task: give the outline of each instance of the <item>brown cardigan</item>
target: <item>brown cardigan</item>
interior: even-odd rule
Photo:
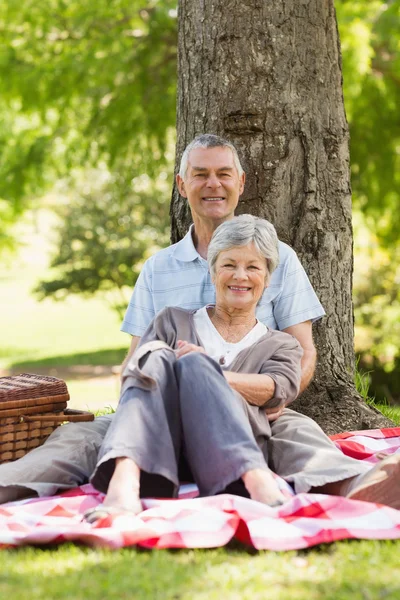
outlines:
[[[268,329],[267,333],[256,342],[240,352],[226,370],[243,373],[267,374],[275,381],[275,394],[266,404],[269,408],[273,408],[289,404],[297,397],[300,385],[302,348],[294,337],[284,332]],[[174,350],[178,339],[201,346],[203,344],[195,328],[193,316],[195,312],[176,307],[167,307],[157,314],[141,338],[138,348],[133,355],[126,368],[125,377],[129,380],[135,370],[137,374],[138,361],[145,352],[152,349],[152,344],[143,349],[144,344],[158,340],[166,344]],[[127,386],[128,382],[124,381],[123,389]]]

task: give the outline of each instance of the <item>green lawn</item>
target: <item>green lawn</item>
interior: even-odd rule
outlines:
[[[3,551],[0,569],[0,598],[12,597],[21,600],[52,600],[72,598],[76,600],[130,599],[141,600],[274,600],[398,600],[400,593],[398,573],[400,541],[353,541],[339,543],[299,552],[250,552],[245,548],[206,550],[158,551],[138,551],[134,549],[115,551],[86,549],[68,545],[51,550],[27,549]]]
[[[30,294],[39,273],[36,269],[22,268],[11,272],[0,272],[0,295],[1,301],[0,324],[2,339],[0,351],[0,367],[4,368],[13,366],[22,367],[27,365],[48,366],[60,365],[67,366],[78,364],[109,364],[119,360],[129,344],[128,336],[119,331],[120,321],[115,313],[99,298],[90,298],[86,299],[72,296],[61,302],[57,302],[49,299],[39,302]]]

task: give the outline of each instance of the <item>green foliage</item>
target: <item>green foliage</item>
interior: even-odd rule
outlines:
[[[138,276],[144,259],[168,243],[168,211],[167,172],[163,173],[164,177],[153,183],[145,176],[134,179],[130,185],[114,179],[103,182],[96,171],[93,175],[93,184],[84,183],[81,187],[81,193],[74,193],[71,200],[56,209],[61,218],[59,233],[58,251],[52,261],[49,275],[53,277],[41,282],[36,288],[36,292],[40,298],[51,296],[57,299],[64,299],[67,294],[81,294],[89,296],[99,291],[110,293],[112,307],[118,312],[121,319],[125,311],[129,295]],[[128,286],[128,294],[123,293]]]
[[[373,393],[380,401],[386,398],[392,401],[400,399],[399,345],[400,333],[400,243],[394,243],[388,248],[381,246],[377,237],[373,232],[373,223],[367,227],[366,218],[360,212],[355,212],[353,218],[355,237],[354,251],[355,265],[353,298],[355,318],[356,350],[360,357],[360,365],[370,372],[370,382]]]
[[[104,163],[126,181],[143,173],[152,176],[165,161],[166,130],[174,124],[175,116],[176,24],[176,2],[171,0],[78,0],[44,0],[38,3],[31,0],[10,1],[0,4],[0,94],[2,101],[0,108],[0,197],[9,202],[15,215],[19,213],[25,201],[41,194],[58,178],[69,176],[73,168]]]
[[[351,142],[351,168],[354,203],[366,214],[373,217],[377,233],[386,246],[399,238],[399,220],[394,217],[400,202],[400,121],[399,117],[400,95],[400,0],[337,0],[336,5],[342,46],[345,106],[350,124]]]

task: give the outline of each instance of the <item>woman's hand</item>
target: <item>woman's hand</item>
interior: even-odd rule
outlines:
[[[177,343],[177,347],[175,350],[175,354],[178,359],[187,354],[191,352],[198,352],[205,353],[205,351],[203,347],[195,345],[195,344],[182,340],[178,340]]]

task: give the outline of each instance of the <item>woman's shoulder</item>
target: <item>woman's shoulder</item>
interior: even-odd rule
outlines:
[[[156,319],[160,321],[167,320],[174,322],[186,322],[190,321],[191,317],[196,311],[192,310],[185,309],[177,307],[168,306],[164,308],[156,315]]]

